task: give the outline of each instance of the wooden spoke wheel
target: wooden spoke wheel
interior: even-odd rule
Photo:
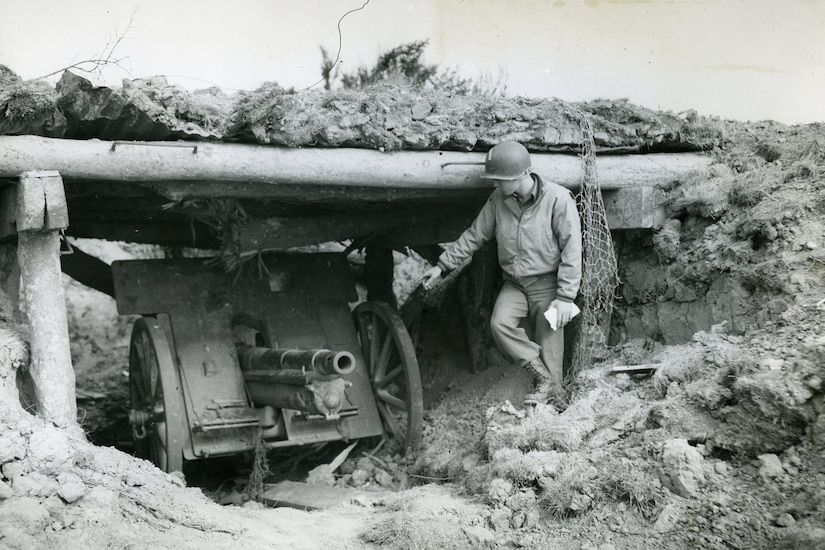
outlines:
[[[387,434],[401,443],[404,449],[417,447],[421,439],[423,408],[423,394],[418,363],[412,341],[398,313],[387,304],[380,302],[365,302],[358,305],[353,313],[364,359],[380,416]]]
[[[131,404],[130,417],[136,456],[150,460],[159,468],[167,472],[183,471],[183,447],[185,439],[185,412],[179,377],[169,342],[162,328],[155,317],[143,317],[134,324],[131,337],[129,359],[129,383]]]

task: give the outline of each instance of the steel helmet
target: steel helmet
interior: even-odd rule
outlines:
[[[526,148],[518,142],[512,141],[508,141],[496,145],[488,151],[485,161],[485,173],[483,177],[488,179],[505,180],[515,180],[529,173],[531,166],[530,156]]]

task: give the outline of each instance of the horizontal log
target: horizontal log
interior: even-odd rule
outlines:
[[[428,243],[455,239],[477,214],[478,207],[472,205],[435,205],[427,207],[418,206],[405,209],[396,208],[383,210],[287,218],[249,219],[240,223],[237,229],[236,242],[241,252],[247,252],[265,249],[280,249],[389,233],[402,228],[408,233],[428,234],[427,238],[409,239],[409,244]]]
[[[221,182],[220,188],[211,187],[208,195],[198,194],[199,185],[191,185],[191,196],[233,196],[232,191],[251,183],[292,186],[306,185],[371,188],[382,190],[401,188],[438,190],[491,188],[490,182],[480,178],[484,154],[446,151],[405,151],[385,152],[363,149],[294,149],[256,145],[198,142],[118,142],[45,138],[33,136],[0,136],[0,177],[16,177],[26,170],[57,170],[65,180],[150,183],[171,182],[200,184],[206,182]],[[605,190],[639,186],[662,186],[682,179],[688,174],[705,169],[712,161],[707,155],[689,153],[665,154],[602,156],[597,159],[601,188]],[[572,189],[579,188],[583,172],[580,158],[569,154],[532,154],[534,170],[545,178]]]
[[[194,225],[183,222],[123,221],[124,222],[102,221],[72,220],[68,231],[71,236],[81,238],[91,238],[138,243],[212,249],[220,248],[220,241],[214,236],[210,230],[201,224]]]

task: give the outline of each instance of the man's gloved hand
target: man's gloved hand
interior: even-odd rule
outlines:
[[[433,288],[435,284],[442,275],[442,271],[440,267],[436,266],[433,266],[425,272],[420,284],[425,290],[429,290]]]
[[[549,310],[555,308],[557,312],[557,319],[559,328],[563,327],[570,322],[575,315],[573,302],[569,302],[556,299],[552,301],[548,309]]]

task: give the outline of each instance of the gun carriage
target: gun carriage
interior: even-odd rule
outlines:
[[[185,461],[234,454],[254,449],[260,440],[267,448],[284,447],[386,435],[399,441],[404,448],[415,447],[421,439],[422,389],[414,347],[406,328],[395,310],[383,302],[364,302],[352,307],[359,298],[346,256],[340,253],[282,254],[266,255],[261,270],[243,270],[240,275],[227,273],[202,259],[131,260],[112,263],[116,298],[120,314],[139,314],[132,331],[129,358],[130,419],[137,455],[148,458],[164,471],[181,470]]]

